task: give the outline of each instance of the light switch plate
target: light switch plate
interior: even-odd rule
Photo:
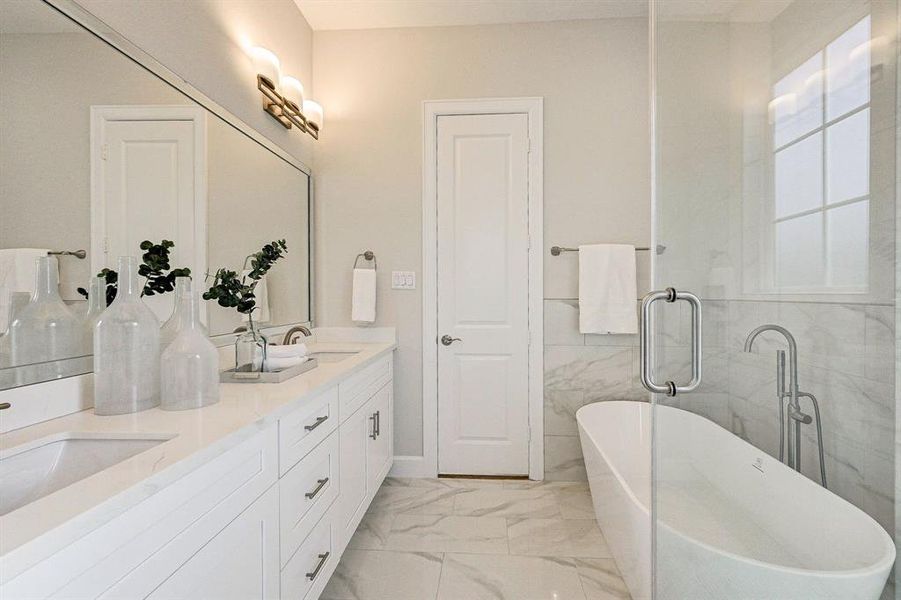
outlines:
[[[392,271],[392,289],[407,290],[411,290],[416,289],[416,275],[414,271]]]

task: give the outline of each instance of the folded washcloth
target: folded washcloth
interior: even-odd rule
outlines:
[[[275,372],[284,370],[306,362],[310,358],[297,356],[287,357],[273,357],[267,355],[265,371],[270,372]]]
[[[267,356],[271,358],[305,357],[308,353],[308,350],[306,344],[301,343],[297,344],[281,345],[267,345]]]

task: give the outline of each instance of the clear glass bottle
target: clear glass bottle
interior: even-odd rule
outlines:
[[[264,370],[267,356],[268,342],[267,338],[256,329],[252,316],[249,315],[247,329],[235,340],[235,364],[234,377],[245,379],[259,378]]]
[[[160,345],[161,351],[165,351],[166,347],[174,340],[178,332],[185,322],[190,319],[190,302],[186,302],[184,298],[192,296],[192,280],[190,276],[183,276],[175,278],[175,302],[172,314],[168,320],[161,326]],[[196,324],[206,336],[208,334],[206,328],[199,319]]]
[[[191,279],[187,277],[177,279],[178,300],[171,321],[178,316],[178,320],[174,337],[162,353],[161,364],[161,409],[166,410],[185,410],[203,407],[219,401],[219,385],[218,352],[216,348],[208,338],[200,319],[200,308],[199,297],[193,293]]]
[[[118,288],[116,298],[101,315],[94,328],[94,414],[105,415],[131,413],[155,407],[160,404],[160,357],[159,346],[160,324],[151,310],[146,306],[141,297],[143,286],[139,283],[138,266],[135,257],[119,257],[118,266]]]
[[[35,290],[29,302],[16,316],[9,325],[12,364],[17,365],[31,364],[78,356],[84,353],[83,338],[79,320],[59,296],[59,276],[57,258],[50,256],[36,258],[36,281]]]
[[[97,276],[91,278],[89,285],[88,298],[88,307],[83,320],[82,326],[84,337],[84,344],[87,352],[91,352],[93,347],[93,336],[94,328],[102,313],[107,308],[106,301],[106,281],[104,277]]]

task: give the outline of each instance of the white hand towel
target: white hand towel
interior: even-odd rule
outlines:
[[[357,323],[366,324],[375,322],[376,318],[376,270],[372,269],[353,269],[352,315],[352,320]]]
[[[303,363],[310,359],[307,357],[300,357],[296,356],[290,357],[272,357],[267,354],[266,366],[265,367],[266,372],[275,372],[287,369]]]
[[[8,330],[8,319],[10,307],[10,298],[13,293],[22,292],[33,294],[35,289],[36,265],[36,259],[48,255],[49,249],[15,248],[17,249],[0,249],[0,333]]]
[[[270,358],[306,357],[308,350],[306,344],[300,343],[301,344],[277,345],[271,345],[267,346],[267,357]]]
[[[254,296],[256,300],[256,308],[253,312],[254,323],[268,323],[271,319],[270,308],[268,298],[268,288],[267,281],[268,277],[264,276],[257,284],[254,290]],[[249,319],[247,314],[242,314],[242,321],[246,323]],[[246,277],[251,271],[246,269],[241,275]]]
[[[580,332],[599,334],[634,334],[638,332],[637,304],[637,282],[635,248],[630,245],[599,244],[579,246],[579,290]]]

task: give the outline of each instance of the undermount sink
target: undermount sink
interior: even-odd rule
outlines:
[[[337,363],[346,359],[359,353],[359,351],[321,351],[308,354],[312,358],[316,358],[321,363]]]
[[[19,450],[15,448],[0,454],[0,515],[3,515],[152,448],[174,437],[173,435],[153,435],[106,437],[97,437],[80,434],[64,434],[37,441]]]

